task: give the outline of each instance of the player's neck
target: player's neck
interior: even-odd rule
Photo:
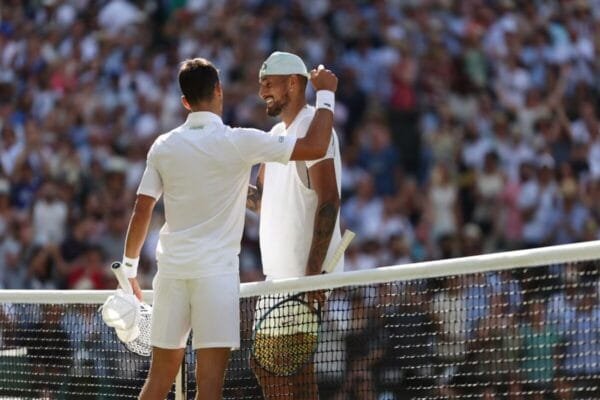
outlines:
[[[281,117],[283,122],[286,128],[290,126],[302,109],[306,106],[306,102],[305,98],[301,98],[296,101],[291,101],[286,108],[282,110]]]
[[[209,102],[200,102],[191,107],[190,110],[192,112],[210,112],[220,116],[222,116],[222,105],[218,102],[213,101]]]

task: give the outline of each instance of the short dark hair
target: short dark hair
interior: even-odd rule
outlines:
[[[306,90],[306,87],[308,83],[308,78],[305,76],[301,75],[297,75],[298,79],[299,77],[300,84],[302,89]]]
[[[212,100],[214,94],[214,90],[219,81],[218,71],[211,62],[203,58],[195,58],[182,62],[179,72],[178,78],[181,91],[183,95],[190,104],[196,104],[199,102]]]

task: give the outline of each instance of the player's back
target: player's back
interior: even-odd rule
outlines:
[[[232,137],[237,131],[221,123],[217,115],[208,113],[195,113],[204,115],[161,136],[150,151],[149,160],[159,172],[162,182],[166,222],[160,233],[160,240],[157,256],[161,270],[164,265],[181,265],[202,264],[205,269],[215,264],[222,264],[227,257],[237,256],[243,227],[243,218],[250,168],[241,157]]]
[[[159,158],[161,164],[159,168],[163,182],[166,219],[172,231],[178,231],[208,221],[232,208],[242,189],[246,188],[249,171],[246,165],[242,163],[237,153],[238,151],[228,137],[233,130],[225,125],[219,126],[214,125],[201,128],[187,129],[180,128],[169,133],[164,141]]]
[[[160,232],[157,253],[159,274],[176,278],[192,278],[205,275],[236,271],[244,220],[245,207],[251,166],[262,162],[273,161],[287,164],[295,145],[295,138],[274,137],[256,129],[240,128],[231,128],[223,124],[219,116],[211,112],[191,112],[182,126],[158,137],[148,153],[147,166],[138,193],[158,198],[164,196],[166,222]]]

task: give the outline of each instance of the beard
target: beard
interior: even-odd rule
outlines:
[[[283,99],[278,101],[274,100],[270,105],[267,105],[266,112],[268,116],[273,117],[274,117],[278,116],[289,102],[289,95],[287,92],[283,97]]]

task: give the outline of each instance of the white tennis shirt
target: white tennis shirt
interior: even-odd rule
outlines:
[[[295,137],[277,137],[258,130],[225,126],[218,115],[208,112],[195,112],[189,114],[185,123],[177,128],[158,137],[148,152],[146,167],[137,193],[150,196],[157,199],[164,194],[165,223],[160,232],[156,253],[159,276],[174,278],[195,278],[224,273],[238,272],[238,258],[243,228],[249,178],[252,164],[270,161],[288,163],[296,141]]]
[[[268,279],[277,279],[304,276],[313,236],[313,230],[318,198],[315,191],[308,187],[307,169],[325,159],[333,158],[335,170],[338,194],[341,192],[341,161],[337,136],[334,131],[325,157],[319,160],[303,162],[291,161],[285,165],[266,162],[264,173],[264,185],[261,203],[260,220],[260,246],[264,273]],[[300,138],[305,137],[315,113],[315,107],[305,106],[286,130],[283,122],[274,126],[270,132],[273,137]],[[339,211],[326,259],[327,261],[341,241]],[[343,256],[334,271],[341,271],[343,267]]]

